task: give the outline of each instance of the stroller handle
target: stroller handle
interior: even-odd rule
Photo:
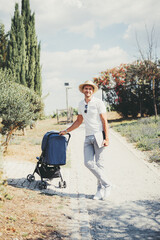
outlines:
[[[69,133],[67,133],[64,135],[68,135],[67,144],[67,146],[71,137],[71,134]],[[62,135],[59,135],[60,132],[51,132],[48,136],[48,137],[53,134],[56,134],[60,136]]]
[[[67,146],[71,137],[71,134],[69,133],[64,134],[67,135],[68,135]]]

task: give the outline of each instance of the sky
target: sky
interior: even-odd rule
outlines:
[[[70,107],[77,108],[79,101],[83,98],[83,94],[78,91],[78,86],[87,80],[93,80],[94,77],[98,77],[102,71],[118,66],[123,63],[130,63],[140,58],[137,43],[137,39],[144,56],[148,51],[148,43],[147,32],[149,37],[153,34],[153,54],[155,50],[158,56],[159,51],[160,17],[159,11],[160,7],[160,0],[80,0],[30,0],[31,13],[35,12],[35,17],[36,31],[38,42],[41,42],[42,88],[43,92],[42,96],[45,104],[45,113],[48,115],[55,113],[57,109],[66,109],[66,91],[68,92],[68,104]],[[0,0],[0,20],[5,26],[5,30],[8,31],[11,25],[11,19],[14,14],[15,3],[19,3],[19,8],[21,11],[21,0]],[[101,98],[101,89],[95,96]],[[65,83],[69,83],[69,88],[66,90]]]

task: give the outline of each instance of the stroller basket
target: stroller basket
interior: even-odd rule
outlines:
[[[37,157],[38,161],[35,169],[33,173],[28,175],[27,178],[28,181],[31,182],[35,180],[34,174],[36,173],[41,177],[41,181],[39,184],[39,188],[41,189],[45,189],[47,188],[47,184],[43,179],[43,178],[51,180],[51,179],[56,178],[61,178],[61,180],[59,183],[59,187],[66,187],[66,183],[63,179],[60,170],[60,166],[66,164],[66,152],[67,148],[70,138],[71,137],[69,133],[66,134],[69,136],[65,136],[59,135],[59,132],[55,131],[50,131],[45,134],[43,138],[41,146],[42,152],[40,157]]]
[[[39,167],[35,169],[35,172],[43,178],[48,178],[46,179],[52,180],[54,178],[59,178],[61,174],[60,173],[60,167],[56,166],[58,167],[50,166],[48,166],[44,164],[40,164],[42,165],[40,166]]]

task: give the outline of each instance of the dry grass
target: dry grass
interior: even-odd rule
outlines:
[[[15,188],[11,186],[3,186],[3,191],[7,193],[7,197],[0,200],[0,240],[9,240],[13,239],[24,240],[57,239],[69,239],[68,234],[63,223],[69,221],[70,217],[68,218],[70,201],[67,197],[53,196],[42,195],[39,191],[34,191],[27,189],[23,189]],[[26,134],[24,137],[21,131],[17,132],[13,137],[11,144],[9,146],[7,154],[3,157],[4,161],[12,160],[13,161],[37,161],[35,157],[41,155],[41,144],[42,138],[47,131],[53,130],[57,130],[59,131],[67,127],[64,125],[57,125],[55,119],[48,119],[37,122],[36,127],[32,130],[28,128],[26,130]]]

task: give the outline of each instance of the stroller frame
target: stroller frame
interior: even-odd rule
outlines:
[[[44,162],[44,159],[47,146],[48,142],[49,136],[53,134],[60,134],[57,132],[52,132],[47,136],[47,140],[45,148],[42,152],[40,156],[41,157],[36,157],[36,158],[38,161],[36,165],[35,169],[32,174],[28,174],[27,176],[27,180],[30,182],[36,181],[35,180],[35,173],[36,173],[40,176],[41,180],[38,185],[38,186],[40,190],[45,189],[47,189],[47,182],[43,180],[46,179],[51,180],[54,178],[60,178],[59,184],[59,188],[66,188],[67,184],[66,185],[66,181],[63,180],[62,175],[60,171],[60,165],[51,165]],[[68,144],[71,136],[68,132],[67,134],[68,135],[67,146]]]

